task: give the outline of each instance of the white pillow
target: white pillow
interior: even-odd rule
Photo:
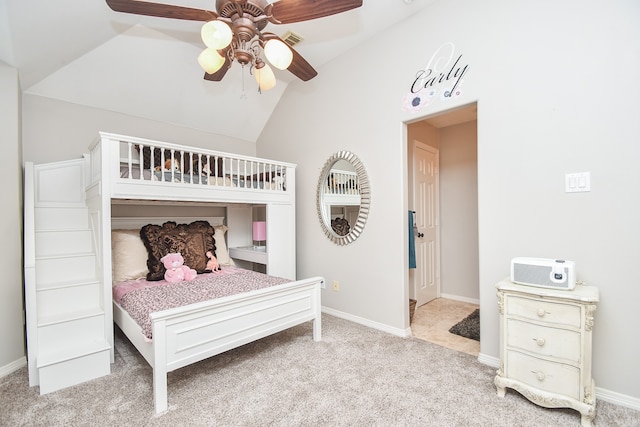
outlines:
[[[220,265],[235,265],[229,256],[227,247],[225,239],[225,234],[228,229],[227,225],[219,225],[214,227],[215,232],[214,236],[216,248],[216,256],[217,260]]]
[[[148,272],[147,264],[148,252],[141,239],[139,230],[112,230],[112,280],[113,284],[128,280],[135,280],[141,278],[145,278]]]

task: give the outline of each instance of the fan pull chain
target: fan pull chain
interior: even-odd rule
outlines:
[[[259,77],[258,84],[258,93],[261,94],[262,94],[261,85],[262,85],[261,76],[262,76],[261,74],[257,77]],[[257,73],[257,67],[254,72]]]
[[[247,99],[245,88],[244,75],[244,68],[245,70],[244,64],[241,68],[242,82],[242,89],[240,99]]]

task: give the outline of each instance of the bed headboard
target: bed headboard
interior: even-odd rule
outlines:
[[[111,217],[111,230],[122,229],[139,229],[148,224],[154,224],[161,225],[165,222],[170,221],[174,221],[178,224],[189,223],[199,220],[207,220],[212,226],[223,225],[225,218],[223,217]]]

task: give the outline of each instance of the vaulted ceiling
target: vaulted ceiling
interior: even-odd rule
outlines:
[[[22,92],[165,122],[255,142],[287,87],[296,78],[286,71],[276,71],[277,85],[270,91],[259,94],[253,77],[236,62],[221,82],[205,81],[196,57],[204,47],[200,37],[201,23],[118,13],[111,10],[103,0],[0,0],[0,60],[18,69]],[[282,37],[289,30],[305,38],[295,49],[321,74],[323,65],[386,28],[403,20],[436,0],[365,0],[362,7],[345,13],[302,23],[282,25],[269,24],[267,29]],[[164,3],[211,10],[215,8],[215,0],[156,0]]]

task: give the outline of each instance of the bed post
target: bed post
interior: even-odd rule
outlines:
[[[321,287],[324,283],[324,279],[320,279],[319,283],[315,286],[314,293],[314,299],[316,300],[315,307],[315,317],[313,320],[313,341],[317,342],[321,341],[322,327],[322,323],[321,296]]]
[[[154,405],[155,413],[158,414],[168,409],[167,384],[166,342],[165,329],[165,321],[163,320],[157,322],[152,320],[152,334],[154,342],[153,349],[154,349],[153,372],[153,387]]]

